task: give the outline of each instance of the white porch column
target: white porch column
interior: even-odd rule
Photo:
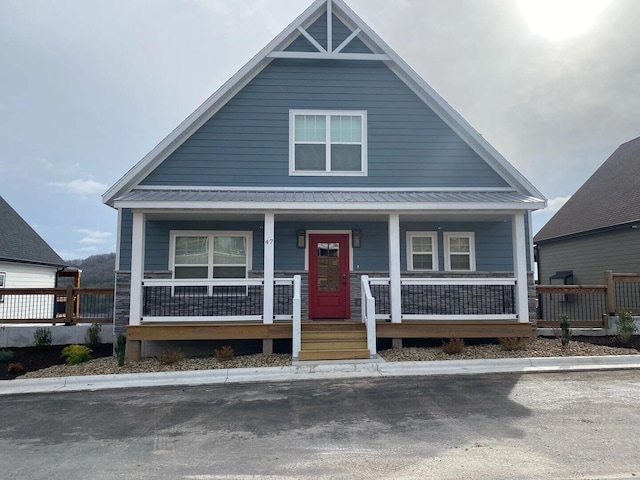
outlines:
[[[275,231],[274,222],[274,213],[265,213],[264,228],[264,295],[263,322],[269,324],[273,323],[274,317],[273,313],[274,307],[274,260],[275,242],[274,235]]]
[[[398,214],[390,214],[388,223],[389,225],[389,264],[390,286],[391,319],[392,323],[401,323],[401,286],[400,243],[400,226]]]
[[[527,269],[526,252],[527,248],[527,243],[525,231],[525,217],[524,213],[512,215],[513,260],[516,283],[516,290],[515,294],[516,304],[516,311],[519,322],[529,322],[528,296]]]
[[[129,325],[140,325],[142,314],[142,283],[144,276],[145,229],[145,214],[134,210],[132,222],[132,238],[131,271],[130,304]]]

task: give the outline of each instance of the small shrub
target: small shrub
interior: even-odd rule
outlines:
[[[572,334],[572,330],[569,323],[567,314],[559,315],[560,320],[561,338],[561,343],[563,348],[567,347],[571,339]]]
[[[524,337],[502,337],[498,339],[499,343],[501,349],[505,351],[515,351],[522,350],[526,347],[528,339]]]
[[[52,335],[50,329],[42,327],[43,328],[37,328],[34,334],[34,343],[36,347],[46,347],[51,346],[52,342]]]
[[[0,350],[0,363],[3,363],[7,362],[13,358],[14,354],[14,352],[10,350]]]
[[[224,345],[226,346],[223,346],[219,349],[215,349],[214,352],[215,358],[219,361],[227,361],[231,360],[234,356],[234,352],[232,347],[228,345]]]
[[[126,336],[122,334],[118,334],[116,338],[115,351],[116,356],[119,368],[120,367],[124,366],[125,362],[126,346]]]
[[[158,362],[164,365],[172,365],[181,362],[185,356],[178,350],[164,350],[157,358]]]
[[[23,372],[24,368],[20,362],[17,362],[13,363],[9,363],[8,368],[8,373],[18,374]]]
[[[94,348],[102,343],[101,339],[102,327],[99,323],[93,323],[87,330],[85,337],[85,345],[89,347],[93,347]]]
[[[620,342],[625,344],[629,342],[633,334],[638,331],[635,321],[631,312],[621,312],[618,316],[616,340],[620,341]]]
[[[443,342],[442,351],[446,353],[451,355],[455,354],[459,354],[463,351],[465,346],[464,339],[460,338],[452,338],[447,342]]]
[[[65,360],[68,365],[74,365],[78,364],[83,363],[91,359],[91,352],[93,351],[84,345],[73,344],[66,347],[62,350],[62,356]]]

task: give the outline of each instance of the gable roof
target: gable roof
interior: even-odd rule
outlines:
[[[566,236],[605,229],[640,221],[640,137],[619,146],[615,151],[556,213],[534,237],[534,242],[541,242]]]
[[[5,200],[0,196],[0,231],[0,261],[7,261],[57,266],[65,266],[66,264],[60,257],[27,223]]]
[[[173,152],[275,58],[365,59],[382,61],[426,104],[510,185],[522,195],[535,197],[544,201],[545,197],[469,124],[356,14],[341,0],[316,0],[295,20],[175,129],[104,194],[102,198],[104,203],[113,206],[114,200],[132,190],[156,167]],[[324,46],[305,30],[326,13],[327,39]],[[334,48],[332,40],[332,21],[334,15],[352,32],[341,44]],[[310,52],[291,51],[287,48],[301,37],[316,51]],[[354,39],[368,47],[368,53],[347,53],[345,48]]]

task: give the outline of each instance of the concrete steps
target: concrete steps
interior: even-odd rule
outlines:
[[[332,360],[355,359],[370,359],[370,353],[367,347],[366,330],[365,325],[360,322],[353,322],[344,321],[338,322],[304,323],[302,327],[301,349],[298,360]]]

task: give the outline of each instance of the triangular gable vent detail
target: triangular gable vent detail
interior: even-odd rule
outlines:
[[[371,41],[364,36],[361,28],[355,25],[351,27],[346,24],[352,23],[348,18],[331,0],[325,2],[325,8],[319,10],[302,25],[296,27],[300,35],[284,48],[276,50],[267,55],[271,58],[327,59],[366,60],[390,60],[389,56],[380,51],[376,52],[367,44],[374,45]]]

